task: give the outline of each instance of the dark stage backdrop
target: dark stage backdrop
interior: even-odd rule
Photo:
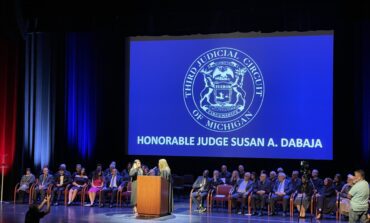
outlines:
[[[370,67],[370,30],[370,23],[365,20],[337,17],[330,3],[318,8],[315,4],[302,5],[281,5],[277,3],[268,7],[256,2],[243,8],[239,7],[240,12],[214,9],[196,11],[189,16],[189,12],[163,13],[173,9],[151,5],[158,10],[141,11],[132,15],[107,20],[91,19],[76,17],[67,18],[55,17],[38,17],[28,14],[23,19],[27,21],[20,25],[21,32],[16,28],[5,29],[7,33],[0,41],[0,159],[3,154],[9,154],[6,162],[11,169],[6,176],[6,199],[12,198],[10,191],[19,179],[25,167],[31,167],[37,175],[42,165],[49,165],[54,172],[60,163],[66,163],[71,171],[76,163],[81,163],[91,171],[97,163],[102,163],[105,169],[113,159],[121,170],[127,161],[138,158],[150,166],[155,166],[159,157],[127,157],[128,85],[127,62],[125,38],[138,35],[183,35],[201,33],[215,33],[259,31],[263,32],[288,31],[334,30],[334,104],[333,137],[334,157],[333,161],[311,161],[311,166],[320,169],[323,176],[331,176],[337,172],[346,174],[359,166],[369,171],[370,133],[370,81],[369,77]],[[167,157],[174,174],[200,174],[204,168],[215,169],[226,163],[232,171],[239,164],[244,164],[247,170],[274,169],[281,165],[288,171],[299,168],[299,160],[278,160],[225,158]],[[15,26],[7,24],[6,28]]]

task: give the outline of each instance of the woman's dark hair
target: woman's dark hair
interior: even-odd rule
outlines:
[[[334,179],[337,178],[338,179],[337,183],[340,183],[342,180],[341,174],[337,173],[337,175],[336,173]]]

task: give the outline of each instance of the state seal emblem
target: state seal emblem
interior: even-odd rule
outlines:
[[[256,62],[247,54],[237,49],[226,47],[212,49],[203,53],[193,61],[186,73],[183,85],[183,96],[186,107],[189,113],[196,122],[203,127],[209,130],[219,132],[228,132],[237,130],[245,126],[252,121],[259,111],[262,105],[265,93],[265,87],[262,73]]]

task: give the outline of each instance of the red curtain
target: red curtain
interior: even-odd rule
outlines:
[[[17,41],[0,38],[0,165],[5,164],[7,168],[5,170],[5,175],[9,172],[13,164],[15,152],[16,144],[17,98],[17,93],[19,70],[19,47]]]

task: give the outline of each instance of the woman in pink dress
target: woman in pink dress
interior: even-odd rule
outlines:
[[[103,175],[101,170],[96,170],[93,175],[91,186],[88,192],[89,198],[91,203],[84,206],[93,206],[96,197],[96,193],[100,192],[103,189],[104,181]]]

